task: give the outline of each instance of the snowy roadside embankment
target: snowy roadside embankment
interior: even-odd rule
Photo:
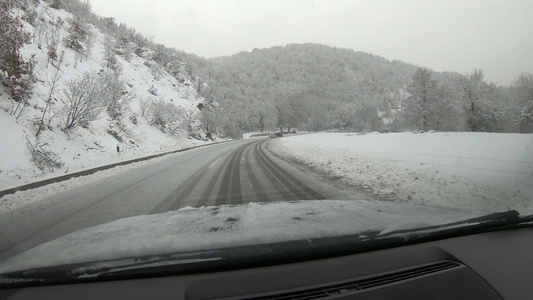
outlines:
[[[32,163],[27,144],[28,129],[18,123],[6,113],[0,109],[0,130],[2,134],[2,143],[0,143],[0,190],[5,190],[19,186],[108,165],[168,152],[183,149],[209,144],[210,142],[166,135],[157,129],[149,126],[139,125],[136,132],[138,136],[134,139],[142,141],[134,144],[121,143],[111,136],[101,133],[107,129],[103,123],[93,127],[94,131],[100,131],[100,134],[92,134],[83,129],[70,136],[60,132],[47,131],[42,135],[46,137],[47,150],[53,151],[65,165],[61,168],[54,171],[42,172]],[[119,146],[120,152],[116,151]]]
[[[87,44],[82,53],[61,41],[71,36],[73,23],[79,17],[61,9],[56,9],[44,1],[37,1],[28,7],[38,18],[30,23],[21,18],[24,31],[32,37],[20,50],[21,57],[26,61],[34,61],[33,77],[35,82],[27,98],[27,106],[16,113],[12,110],[19,106],[10,95],[7,84],[0,85],[0,129],[1,133],[0,154],[0,191],[30,183],[114,163],[204,144],[208,142],[190,138],[189,128],[197,128],[198,104],[204,101],[197,91],[196,77],[182,72],[169,73],[153,59],[153,51],[129,41],[129,45],[142,50],[127,57],[120,51],[121,47],[109,33],[100,31],[94,24],[83,23],[87,35],[91,37],[91,48]],[[101,78],[115,79],[115,92],[119,91],[121,96],[115,97],[117,111],[110,113],[110,98],[102,99],[104,95],[113,91],[108,84],[106,92],[93,99],[87,97],[78,99],[83,105],[75,106],[69,96],[76,94],[74,86],[84,78],[90,78],[90,82],[103,82]],[[171,118],[166,118],[163,123],[172,124],[172,128],[156,125],[153,120],[154,112],[158,106],[177,113]],[[86,116],[78,118],[77,126],[67,126],[68,115]],[[113,55],[107,53],[110,41],[115,43]],[[59,37],[39,42],[38,36],[53,36]],[[116,64],[112,68],[106,62],[106,57],[112,57]],[[98,108],[89,113],[84,107],[93,106],[96,100]],[[55,59],[50,58],[51,49],[55,49]],[[79,95],[86,95],[79,87]],[[198,128],[197,137],[203,133]],[[188,63],[183,61],[183,68]]]
[[[331,179],[339,180],[343,183],[367,191],[379,199],[440,206],[497,211],[514,209],[524,214],[533,214],[533,135],[517,134],[471,133],[433,133],[415,134],[411,133],[371,134],[321,133],[276,139],[270,146],[273,151],[284,157],[288,157],[307,165]]]

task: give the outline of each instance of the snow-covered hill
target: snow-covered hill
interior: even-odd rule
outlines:
[[[198,104],[203,102],[203,98],[198,95],[195,78],[184,72],[171,75],[153,59],[152,51],[146,48],[142,53],[127,55],[113,55],[117,65],[112,70],[106,67],[106,47],[111,39],[92,24],[87,23],[92,39],[87,56],[66,46],[65,39],[69,34],[69,29],[77,17],[62,9],[54,9],[43,0],[31,8],[35,18],[28,22],[23,16],[29,12],[14,9],[14,15],[20,15],[26,32],[31,35],[30,43],[25,45],[20,52],[23,59],[29,61],[33,55],[35,60],[35,84],[27,106],[21,116],[12,113],[15,102],[10,96],[6,82],[0,88],[0,130],[1,134],[0,153],[0,189],[7,188],[59,173],[67,173],[95,166],[155,153],[187,147],[207,142],[189,138],[189,126],[198,122]],[[118,117],[114,118],[103,108],[96,120],[65,130],[66,109],[68,102],[68,84],[88,74],[98,77],[105,73],[113,73],[117,71],[126,89],[121,92],[127,100]],[[172,132],[147,120],[147,110],[151,102],[160,105],[173,105],[178,113]],[[32,160],[32,151],[40,151],[61,165],[56,168],[39,168]],[[47,42],[51,34],[58,41],[56,62],[49,61]],[[38,134],[39,121],[44,118],[46,125]],[[47,99],[52,99],[47,109]]]

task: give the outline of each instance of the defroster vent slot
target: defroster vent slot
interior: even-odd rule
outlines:
[[[347,293],[376,287],[411,279],[446,270],[458,267],[461,265],[450,261],[445,261],[432,264],[381,275],[352,281],[340,284],[337,284],[320,288],[313,288],[304,290],[285,293],[267,295],[256,297],[245,297],[241,299],[282,300],[295,300],[318,299]]]

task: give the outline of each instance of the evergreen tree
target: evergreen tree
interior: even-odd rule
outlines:
[[[83,45],[89,36],[89,29],[87,24],[82,21],[78,19],[69,19],[70,26],[68,30],[68,35],[65,41],[67,47],[72,49],[78,52],[78,53],[82,53],[84,49]]]
[[[117,67],[118,62],[115,55],[116,51],[115,52],[116,45],[115,41],[112,36],[106,35],[104,42],[104,66],[111,69],[115,70]]]
[[[5,0],[0,0],[0,27],[3,31],[0,37],[0,77],[4,83],[10,87],[10,96],[17,103],[10,113],[20,116],[27,103],[26,102],[33,89],[34,78],[33,77],[33,71],[35,63],[33,57],[26,61],[22,57],[20,51],[23,45],[30,42],[30,35],[24,31],[23,24],[19,17],[13,15],[13,9],[21,7],[23,1]]]

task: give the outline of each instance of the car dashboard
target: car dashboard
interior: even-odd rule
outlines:
[[[474,234],[362,253],[273,265],[253,266],[238,269],[167,276],[156,276],[123,280],[27,287],[0,290],[0,299],[20,300],[27,299],[188,299],[192,300],[209,299],[529,299],[533,293],[533,286],[530,273],[533,268],[533,228],[527,227]]]

